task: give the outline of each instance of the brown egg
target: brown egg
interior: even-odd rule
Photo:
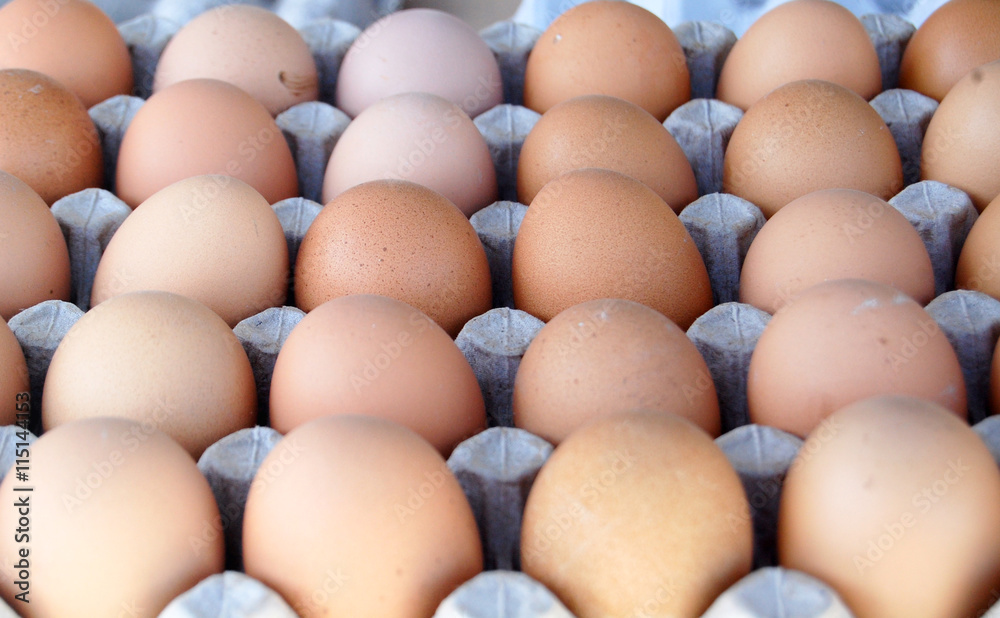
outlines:
[[[224,554],[219,512],[211,489],[189,454],[164,434],[146,426],[122,419],[101,418],[78,421],[47,432],[30,447],[29,482],[16,481],[14,473],[5,476],[0,486],[4,508],[0,510],[0,526],[11,533],[0,535],[0,560],[3,564],[0,591],[7,603],[27,617],[56,616],[156,616],[173,599],[207,577],[224,569]],[[23,524],[17,501],[28,501],[28,524],[22,541],[14,531]],[[15,580],[24,581],[22,573],[27,573],[28,604],[14,599],[21,591]],[[22,571],[17,563],[23,558],[29,565]]]
[[[689,203],[698,197],[696,181],[689,161],[677,142],[661,123],[640,107],[622,99],[600,95],[585,95],[558,104],[544,114],[525,139],[519,158],[517,179],[518,201],[528,205],[546,183],[571,170],[589,167],[609,169],[631,176],[650,187],[678,213]]]
[[[475,375],[462,353],[449,336],[426,315],[405,303],[382,296],[354,295],[331,300],[310,311],[289,335],[276,360],[270,391],[270,417],[273,428],[284,433],[319,417],[349,414],[361,414],[386,418],[414,430],[447,456],[459,442],[485,429],[485,406]]]
[[[825,418],[840,408],[868,397],[894,394],[920,397],[943,405],[964,420],[967,415],[966,390],[963,375],[955,351],[932,317],[914,300],[892,287],[869,281],[844,279],[825,282],[807,289],[774,315],[759,340],[750,360],[747,391],[750,422],[776,427],[804,438]]]
[[[832,586],[857,618],[896,616],[949,617],[982,615],[993,601],[1000,582],[1000,475],[995,460],[975,431],[940,405],[916,398],[893,396],[863,400],[837,411],[811,434],[793,463],[784,484],[779,517],[778,542],[781,566],[806,572]]]
[[[1000,353],[996,350],[1000,349],[1000,342],[999,340],[996,348],[995,346],[991,365],[990,384],[990,399],[992,414],[1000,414]]]
[[[585,301],[606,298],[618,298],[639,302],[659,311],[686,330],[693,321],[712,306],[712,296],[706,268],[697,247],[675,213],[654,191],[638,181],[617,172],[590,168],[569,172],[547,184],[536,196],[523,219],[513,250],[512,278],[515,306],[547,322],[565,309]]]
[[[357,416],[342,416],[315,420],[288,434],[264,460],[250,488],[243,524],[243,551],[247,574],[276,589],[303,618],[323,616],[378,616],[384,618],[430,617],[448,594],[483,570],[483,557],[476,521],[461,487],[438,452],[414,433],[388,420]]]
[[[934,298],[935,284],[932,264],[923,240],[906,218],[890,204],[867,193],[849,189],[829,189],[811,193],[792,201],[774,215],[763,227],[753,241],[746,255],[740,279],[740,301],[757,307],[772,314],[803,290],[824,281],[838,279],[866,279],[893,286],[925,306]]]
[[[5,321],[0,320],[0,376],[0,425],[10,425],[15,423],[17,419],[17,405],[22,402],[22,398],[18,398],[18,394],[29,391],[29,376],[23,351],[17,339]]]
[[[170,40],[157,63],[153,91],[157,92],[186,79],[205,78],[216,79],[236,85],[251,95],[275,115],[296,104],[318,99],[318,78],[315,62],[308,46],[298,31],[273,12],[260,7],[235,4],[221,6],[202,13],[189,22]]]
[[[1000,177],[997,173],[997,167],[1000,163],[1000,60],[974,69],[951,89],[931,119],[924,137],[921,160],[921,178],[925,180],[938,180],[967,192],[980,213],[1000,192]]]
[[[690,422],[675,415],[632,412],[603,417],[574,432],[557,447],[536,478],[527,499],[521,533],[522,571],[549,587],[574,614],[582,618],[613,616],[700,616],[720,593],[751,570],[752,528],[742,484],[726,458],[710,437]]]
[[[70,300],[70,267],[68,249],[59,224],[44,200],[23,181],[0,170],[0,317],[7,321],[20,311],[46,300]]]
[[[835,188],[857,189],[887,200],[903,188],[902,165],[894,138],[880,116],[863,98],[843,87],[826,81],[806,80],[787,84],[776,89],[752,106],[737,125],[725,154],[723,177],[724,190],[755,203],[768,218],[792,200],[817,190]]]
[[[172,437],[197,459],[209,445],[237,430],[256,424],[256,388],[250,363],[238,339],[220,318],[198,302],[167,292],[144,291],[118,296],[90,310],[72,327],[54,353],[45,381],[42,403],[42,422],[46,430],[80,419],[102,416],[122,417],[138,422],[147,433],[157,429]]]
[[[882,92],[881,71],[876,51],[861,21],[845,7],[827,0],[794,0],[780,5],[758,18],[732,48],[721,70],[716,95],[718,99],[746,110],[772,90],[786,83],[808,79],[817,79],[835,83],[853,91],[867,101]]]
[[[942,5],[926,19],[907,44],[900,65],[899,87],[914,90],[940,101],[960,79],[976,67],[1000,58],[1000,5],[994,0],[951,0]]]
[[[498,189],[495,170],[486,140],[472,121],[457,105],[435,95],[423,93],[406,93],[382,100],[370,106],[351,123],[337,142],[326,169],[323,188],[323,201],[328,202],[352,187],[365,182],[390,179],[411,181],[437,191],[453,202],[467,217],[496,201]]]
[[[103,181],[103,160],[98,133],[86,109],[75,95],[53,79],[37,72],[20,69],[0,70],[0,126],[0,169],[21,179],[50,205],[60,198],[86,188],[102,186]]]
[[[981,213],[973,225],[963,245],[957,266],[955,280],[956,288],[977,290],[1000,300],[1000,195]]]
[[[298,195],[296,170],[288,144],[267,109],[248,94],[235,86],[218,80],[192,79],[168,87],[150,97],[134,117],[122,140],[117,167],[117,192],[119,197],[133,208],[161,189],[177,181],[198,175],[221,174],[236,177],[251,185],[271,204]]]
[[[33,70],[52,77],[78,96],[85,107],[89,108],[113,96],[131,94],[133,86],[133,68],[129,51],[114,22],[93,3],[82,0],[52,0],[46,3],[35,0],[13,0],[0,9],[0,31],[7,33],[0,40],[0,69],[16,68]]]
[[[579,304],[562,311],[540,330],[523,356],[513,387],[514,424],[556,444],[587,422],[613,413],[641,409],[656,413],[669,412],[687,418],[715,437],[720,431],[719,407],[713,380],[704,359],[682,330],[660,313],[641,304],[625,300],[603,299]]]
[[[183,295],[199,301],[217,313],[232,327],[241,321],[268,308],[282,305],[286,298],[289,269],[287,242],[277,215],[264,198],[249,185],[231,176],[214,175],[187,178],[162,189],[141,204],[120,226],[106,248],[96,271],[91,300],[93,306],[120,294],[138,290],[161,290]]]
[[[572,7],[554,20],[537,41],[529,56],[525,70],[524,105],[542,114],[560,102],[582,95],[601,94],[618,97],[639,105],[661,122],[676,108],[690,99],[690,78],[684,51],[671,29],[656,15],[632,3],[602,0],[597,0]]]

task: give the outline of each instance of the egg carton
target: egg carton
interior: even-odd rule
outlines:
[[[758,207],[721,191],[724,150],[743,112],[710,97],[736,35],[716,23],[690,22],[675,29],[687,56],[694,99],[677,109],[664,123],[691,161],[701,197],[679,215],[706,260],[716,306],[693,324],[687,334],[707,361],[719,396],[724,434],[717,441],[744,482],[755,534],[754,571],[718,599],[706,616],[849,615],[835,593],[809,576],[777,567],[776,520],[783,478],[803,442],[776,429],[749,424],[745,382],[751,353],[770,315],[738,301],[739,275],[747,249],[765,221]],[[540,115],[521,106],[525,62],[540,32],[522,24],[503,21],[480,32],[498,59],[503,75],[504,103],[473,119],[489,146],[497,172],[500,200],[470,218],[485,247],[493,277],[494,309],[470,321],[455,340],[473,368],[485,399],[490,429],[458,445],[447,462],[468,496],[481,532],[487,571],[457,589],[439,608],[438,616],[572,616],[553,594],[519,570],[520,516],[534,477],[553,449],[543,439],[513,427],[512,389],[520,358],[544,323],[512,306],[511,262],[514,240],[528,206],[516,202],[516,171],[521,145]],[[914,27],[892,15],[868,15],[862,18],[879,54],[884,90],[872,103],[889,127],[902,155],[907,187],[889,202],[913,223],[931,254],[938,297],[927,308],[957,351],[968,388],[970,420],[1000,462],[1000,421],[988,416],[990,362],[1000,331],[1000,302],[977,292],[951,290],[957,256],[977,214],[966,194],[937,182],[917,182],[922,137],[937,103],[915,92],[896,89],[899,57]],[[35,413],[33,431],[40,432],[41,391],[48,365],[61,338],[89,306],[90,291],[100,255],[131,209],[111,193],[120,139],[151,89],[153,71],[164,46],[195,9],[169,17],[155,11],[119,25],[133,58],[138,96],[116,96],[89,110],[101,137],[108,174],[106,189],[90,189],[65,197],[52,206],[70,248],[73,286],[71,302],[47,301],[21,312],[9,322],[27,357]],[[222,518],[227,550],[226,572],[207,579],[164,609],[163,616],[295,616],[280,596],[241,572],[242,516],[250,481],[281,435],[267,427],[270,378],[280,346],[304,314],[295,307],[274,307],[242,321],[234,330],[249,356],[258,388],[260,426],[227,436],[205,451],[198,464],[213,489]],[[273,205],[285,232],[293,268],[300,241],[322,207],[318,202],[327,159],[351,119],[330,104],[342,56],[361,30],[351,23],[307,12],[339,3],[332,1],[299,6],[301,20],[297,24],[319,65],[321,101],[297,105],[276,118],[295,157],[302,196]],[[10,427],[0,435],[0,465],[12,461]],[[207,0],[190,6],[218,4]]]

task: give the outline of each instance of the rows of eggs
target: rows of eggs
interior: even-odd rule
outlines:
[[[461,21],[430,10],[401,11],[370,27],[343,59],[335,104],[355,119],[334,148],[323,185],[326,206],[305,237],[294,267],[295,297],[286,299],[290,266],[284,236],[270,205],[297,193],[294,162],[272,116],[318,94],[315,65],[297,32],[264,10],[226,5],[185,25],[162,54],[152,95],[126,131],[117,168],[116,194],[135,209],[109,243],[95,278],[91,310],[72,328],[52,360],[42,401],[45,434],[32,449],[32,604],[18,603],[16,577],[4,578],[2,595],[25,615],[112,615],[126,598],[153,615],[174,596],[223,566],[221,541],[189,544],[217,514],[213,496],[192,462],[214,441],[256,421],[256,394],[248,360],[230,328],[242,319],[291,300],[308,313],[279,353],[271,388],[271,424],[287,436],[272,457],[295,456],[281,477],[258,479],[247,506],[244,543],[246,571],[278,591],[302,615],[430,615],[442,597],[483,568],[479,536],[466,500],[442,461],[458,442],[484,428],[484,404],[474,375],[452,339],[468,320],[492,307],[489,266],[468,216],[496,200],[496,180],[487,147],[470,119],[500,102],[499,71],[488,47]],[[878,58],[861,24],[842,7],[818,0],[798,0],[767,13],[733,48],[720,74],[717,98],[747,110],[726,150],[725,189],[756,204],[769,219],[745,257],[740,299],[775,314],[754,353],[747,387],[751,418],[808,439],[784,487],[779,539],[782,564],[814,574],[835,588],[857,615],[968,615],[984,607],[1000,580],[1000,471],[965,422],[965,387],[955,354],[923,308],[935,293],[930,259],[915,229],[884,201],[903,188],[901,163],[892,136],[867,101],[881,90]],[[545,114],[523,144],[517,194],[529,207],[514,247],[515,306],[548,322],[524,355],[514,390],[515,423],[559,446],[536,480],[525,512],[521,565],[580,616],[627,615],[652,598],[662,614],[697,615],[750,568],[752,541],[744,490],[711,438],[720,431],[718,402],[704,362],[683,331],[713,304],[705,265],[676,214],[698,196],[690,165],[661,121],[690,95],[684,53],[666,24],[640,8],[618,2],[592,2],[564,13],[539,39],[525,70],[525,106]],[[86,1],[14,1],[0,10],[0,29],[8,33],[0,62],[0,179],[4,265],[0,310],[6,320],[28,305],[69,295],[68,252],[48,205],[64,195],[103,183],[98,137],[85,108],[132,87],[128,53],[111,22]],[[955,284],[1000,295],[993,279],[1000,207],[986,208],[997,194],[1000,7],[986,0],[951,0],[914,35],[901,62],[900,84],[943,102],[927,128],[921,174],[963,189],[981,212],[959,261]],[[15,337],[2,329],[4,421],[12,423],[28,374]],[[431,479],[434,497],[412,515],[393,508]],[[76,487],[82,471],[112,470],[82,501]],[[319,597],[328,573],[344,569],[351,584]],[[867,545],[887,532],[893,549],[873,562]],[[7,566],[18,557],[12,534],[0,536]],[[99,587],[80,573],[82,560],[103,578]],[[15,529],[16,511],[3,509],[0,528]],[[16,481],[8,474],[0,491],[12,503]],[[415,144],[425,156],[406,168]]]

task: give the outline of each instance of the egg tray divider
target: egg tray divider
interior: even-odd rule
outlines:
[[[685,51],[692,79],[692,100],[674,111],[664,123],[691,161],[701,196],[679,215],[706,260],[716,306],[694,323],[687,333],[706,360],[717,389],[725,434],[716,440],[738,472],[748,497],[755,536],[754,571],[721,596],[705,616],[769,616],[779,609],[805,616],[850,616],[834,592],[808,575],[776,567],[776,521],[782,481],[803,441],[777,429],[749,424],[746,400],[746,377],[751,353],[770,315],[738,301],[739,274],[747,249],[764,222],[760,209],[739,197],[721,193],[724,151],[743,111],[710,98],[735,35],[716,23],[688,22],[674,29]],[[534,477],[553,449],[546,441],[513,426],[512,387],[521,357],[543,322],[512,307],[511,262],[514,240],[528,206],[516,202],[516,171],[521,145],[540,115],[521,106],[525,63],[539,31],[520,24],[502,21],[480,32],[499,60],[503,78],[505,102],[474,119],[489,146],[497,172],[501,200],[470,218],[487,252],[493,278],[494,309],[470,321],[455,341],[474,369],[486,402],[490,429],[461,443],[447,461],[468,496],[481,532],[487,570],[455,591],[437,610],[441,617],[572,616],[547,589],[519,571],[520,516]],[[890,201],[917,228],[932,258],[937,297],[927,308],[958,353],[968,389],[970,420],[1000,463],[1000,418],[987,418],[990,362],[1000,331],[1000,302],[975,291],[951,291],[954,268],[965,237],[978,215],[965,193],[937,182],[917,182],[922,138],[937,103],[915,92],[896,89],[899,59],[914,26],[891,14],[861,17],[879,53],[885,90],[871,102],[890,128],[901,153],[907,187]],[[251,480],[281,435],[264,425],[227,436],[208,449],[198,463],[214,491],[226,540],[228,572],[209,578],[174,601],[162,616],[295,616],[279,595],[240,572],[243,509]],[[93,279],[101,254],[130,209],[106,189],[86,189],[52,205],[70,247],[74,303],[50,300],[19,313],[9,323],[27,357],[36,413],[40,413],[41,390],[51,357],[63,336],[88,307]],[[273,205],[284,230],[292,265],[304,233],[321,209],[319,200],[326,161],[351,119],[330,104],[320,101],[299,104],[276,118],[295,157],[302,196]],[[113,187],[118,148],[129,123],[149,95],[156,61],[178,25],[156,15],[144,15],[119,26],[132,54],[139,97],[115,96],[89,110],[101,136],[109,187]],[[304,312],[289,306],[268,309],[239,323],[234,330],[251,360],[258,389],[261,425],[267,424],[270,378],[279,349]],[[331,101],[341,60],[360,30],[347,22],[322,17],[300,28],[318,63],[322,100]],[[13,427],[0,429],[0,465],[5,471],[13,461]]]

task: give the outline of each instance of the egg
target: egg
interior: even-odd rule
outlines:
[[[308,46],[298,31],[271,11],[260,7],[236,4],[222,6],[206,11],[189,22],[174,35],[164,49],[156,67],[153,91],[158,92],[180,81],[198,78],[218,79],[240,87],[264,105],[273,116],[294,105],[318,99],[318,76],[315,62]]]
[[[26,184],[16,177],[0,170],[0,317],[7,321],[22,310],[47,300],[70,300],[70,266],[68,249],[59,224],[44,200]]]
[[[725,154],[723,174],[724,191],[744,198],[757,205],[768,218],[794,199],[821,189],[843,188],[861,190],[887,201],[903,188],[902,164],[894,138],[878,113],[859,95],[839,85],[819,80],[804,80],[783,85],[769,93],[748,109],[734,131]]]
[[[686,418],[714,437],[720,433],[719,405],[714,384],[704,359],[682,330],[659,312],[635,302],[613,299],[603,299],[580,303],[561,312],[540,330],[524,353],[513,385],[514,424],[557,445],[586,422],[614,413],[640,409],[654,413],[669,412]]]
[[[498,190],[495,168],[485,140],[470,118],[456,105],[438,96],[424,93],[404,93],[374,103],[350,123],[334,147],[325,172],[323,187],[323,201],[328,202],[352,187],[373,180],[405,180],[423,185],[440,193],[453,202],[468,216],[496,201]]]
[[[485,429],[485,405],[475,374],[454,341],[426,315],[403,302],[377,295],[353,295],[333,299],[311,310],[291,332],[277,356],[270,389],[270,417],[272,427],[284,434],[319,417],[349,414],[364,414],[388,419],[412,429],[447,456],[459,442]]]
[[[943,4],[924,21],[910,39],[901,58],[899,79],[900,87],[915,90],[940,102],[958,81],[976,67],[1000,58],[1000,5],[993,0],[951,0]]]
[[[554,592],[573,614],[581,618],[612,616],[700,616],[720,593],[751,570],[752,528],[747,501],[740,480],[724,455],[707,434],[690,422],[675,415],[634,412],[605,416],[575,431],[555,449],[539,472],[527,498],[521,532],[522,570]]]
[[[1000,346],[1000,339],[994,350],[991,365],[991,370],[989,382],[990,386],[990,399],[991,409],[993,414],[1000,414],[1000,355],[997,351]]]
[[[385,618],[430,617],[448,594],[483,570],[483,556],[475,518],[460,486],[437,451],[411,431],[387,420],[355,416],[319,418],[289,433],[263,461],[249,489],[243,527],[243,548],[246,573],[276,590],[304,618],[323,616],[377,616]]]
[[[871,280],[894,286],[924,306],[934,298],[935,284],[931,260],[921,237],[905,217],[890,204],[867,193],[849,189],[829,189],[810,193],[794,200],[777,212],[760,230],[747,251],[740,278],[740,300],[772,314],[805,289],[827,280],[851,278]]]
[[[0,526],[12,532],[0,536],[0,558],[3,564],[0,591],[7,602],[28,617],[53,616],[118,616],[127,611],[133,615],[155,616],[172,600],[208,576],[223,571],[224,555],[219,513],[211,488],[187,452],[164,434],[152,428],[122,419],[96,418],[64,425],[45,434],[30,446],[29,481],[21,482],[9,473],[0,484],[0,495],[6,507],[0,510]],[[14,600],[21,591],[14,579],[28,580],[28,603]],[[28,501],[26,517],[15,504]],[[27,528],[22,539],[13,532],[20,526]],[[15,571],[21,558],[28,567]]]
[[[515,241],[512,262],[512,281],[515,306],[547,322],[565,309],[589,300],[616,298],[638,302],[652,307],[686,330],[693,321],[712,306],[712,295],[705,264],[691,237],[672,209],[651,189],[637,180],[614,171],[588,168],[569,172],[546,184],[529,206]]]
[[[191,177],[174,183],[152,195],[127,217],[112,237],[100,260],[95,276],[91,298],[92,305],[97,305],[114,296],[135,290],[161,290],[183,295],[199,301],[217,313],[232,327],[242,320],[285,301],[289,274],[288,250],[283,230],[276,214],[264,198],[248,184],[230,176],[210,175]]]
[[[1000,244],[1000,196],[997,196],[975,221],[963,245],[956,269],[955,282],[957,289],[969,289],[978,291],[1000,299]]]
[[[853,91],[867,101],[882,91],[881,69],[875,48],[860,20],[840,4],[826,0],[794,0],[777,6],[758,18],[737,41],[726,58],[719,76],[716,96],[720,100],[746,110],[773,89],[790,82],[808,79],[817,79],[835,83]]]
[[[46,375],[41,405],[43,428],[49,430],[80,419],[106,416],[125,418],[140,424],[147,433],[155,429],[166,433],[196,458],[212,443],[240,429],[256,424],[256,388],[250,363],[237,337],[216,314],[193,300],[166,292],[144,291],[118,296],[90,310],[74,324],[56,349]]]
[[[1000,522],[1000,473],[992,455],[975,431],[944,407],[921,399],[893,396],[863,400],[838,410],[810,435],[793,463],[783,485],[778,526],[778,547],[781,566],[809,573],[832,587],[858,618],[893,616],[956,617],[984,615],[1000,585],[1000,538],[995,534]]]
[[[688,159],[674,138],[659,121],[640,107],[622,99],[601,95],[583,95],[558,104],[545,113],[527,136],[521,149],[517,172],[518,201],[528,205],[545,184],[568,171],[589,167],[610,169],[633,177],[651,188],[678,213],[698,196],[696,180]]]
[[[674,33],[659,17],[643,8],[627,2],[597,0],[574,6],[557,17],[539,38],[528,57],[524,79],[524,106],[543,114],[560,102],[582,95],[600,94],[618,97],[640,106],[661,122],[676,108],[690,99],[690,80],[685,53]]]
[[[67,195],[91,187],[100,187],[103,182],[103,158],[98,133],[86,109],[76,95],[48,76],[25,69],[0,69],[0,109],[5,110],[0,116],[0,169],[21,179],[49,205]]]
[[[905,395],[927,399],[950,410],[961,419],[967,419],[967,401],[964,377],[953,347],[932,317],[916,302],[893,287],[870,281],[844,279],[825,282],[808,288],[777,312],[766,326],[752,354],[747,377],[747,398],[750,420],[754,423],[772,426],[802,437],[808,435],[821,421],[840,408],[863,399],[879,395]]]
[[[0,425],[12,425],[17,421],[18,404],[23,403],[23,398],[19,398],[18,395],[29,391],[29,377],[25,357],[19,342],[5,321],[0,320],[0,366]],[[27,402],[30,410],[30,401]]]
[[[921,160],[921,178],[945,183],[966,191],[980,213],[1000,192],[1000,179],[996,172],[1000,159],[1000,60],[973,69],[950,90],[931,119],[923,141]]]
[[[319,213],[302,240],[296,260],[296,303],[302,310],[309,311],[330,299],[351,294],[382,294],[410,304],[425,313],[453,337],[457,336],[466,322],[492,308],[492,285],[489,265],[485,251],[474,228],[461,211],[445,197],[425,187],[406,181],[382,180],[361,184],[338,196]]]
[[[298,195],[296,168],[287,142],[268,110],[250,95],[234,85],[211,79],[191,79],[167,87],[150,97],[136,114],[122,138],[116,170],[117,195],[133,208],[172,183],[194,176],[212,174],[223,174],[237,178],[252,186],[271,204]]]
[[[494,55],[483,39],[470,26],[454,15],[432,9],[410,9],[391,13],[372,24],[355,40],[343,58],[337,78],[336,106],[353,118],[379,100],[402,93],[421,92],[437,95],[460,107],[467,115],[474,117],[501,103],[503,94],[500,70]]]
[[[0,8],[0,31],[7,33],[0,41],[0,69],[16,68],[33,70],[53,78],[78,96],[85,107],[89,108],[113,96],[131,94],[133,86],[133,68],[129,51],[114,22],[98,6],[83,0],[55,0],[48,2],[33,0],[13,0]]]

